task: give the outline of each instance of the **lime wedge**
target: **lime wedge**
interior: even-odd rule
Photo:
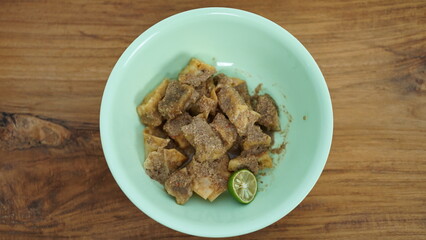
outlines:
[[[232,174],[228,181],[228,189],[231,194],[235,199],[241,203],[246,204],[250,203],[254,198],[257,192],[257,181],[255,175],[250,171],[246,169],[242,169]]]

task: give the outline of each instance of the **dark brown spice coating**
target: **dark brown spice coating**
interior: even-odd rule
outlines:
[[[212,160],[217,159],[225,154],[226,150],[219,136],[214,132],[212,128],[205,119],[198,117],[194,117],[191,124],[181,127],[185,137],[188,141],[196,150],[195,157],[200,161]]]
[[[251,110],[237,91],[233,87],[225,86],[221,88],[217,94],[219,105],[222,110],[227,116],[231,123],[233,123],[235,126],[239,135],[241,136],[245,136],[249,127],[253,126],[255,122],[259,119],[260,115],[256,112]]]
[[[230,173],[228,170],[229,159],[227,155],[224,155],[218,159],[213,160],[209,161],[199,162],[196,158],[189,164],[188,168],[190,172],[194,177],[193,184],[193,190],[204,199],[208,199],[212,201],[223,192],[227,190],[227,184]]]
[[[186,168],[183,168],[173,173],[165,182],[165,189],[168,193],[176,198],[176,202],[181,205],[185,204],[190,198],[191,197],[193,193],[192,188],[192,175],[189,174]]]
[[[176,141],[180,148],[186,148],[189,144],[184,136],[182,131],[181,128],[186,125],[190,124],[192,121],[192,117],[186,112],[184,112],[184,113],[180,115],[173,119],[167,120],[163,127],[164,130],[170,137],[171,138]]]
[[[251,151],[252,153],[256,154],[264,150],[264,149],[268,149],[271,145],[271,137],[263,132],[259,126],[256,125],[249,128],[247,136],[243,139],[243,150],[247,151]]]
[[[177,81],[171,81],[167,87],[166,92],[164,98],[160,101],[158,105],[158,109],[160,113],[164,118],[169,119],[173,119],[184,112],[191,104],[195,102],[198,97],[198,92],[197,94],[192,86],[185,84],[183,84]]]
[[[227,150],[231,148],[236,140],[238,135],[235,126],[221,113],[217,113],[210,126],[212,126],[215,131],[219,134],[221,138],[224,143],[225,147]]]
[[[144,165],[147,174],[152,178],[162,183],[169,194],[175,197],[178,204],[185,204],[192,195],[193,191],[205,199],[212,201],[227,189],[227,181],[232,171],[248,169],[257,175],[259,169],[274,167],[272,159],[269,154],[272,143],[272,132],[280,129],[278,115],[278,109],[273,99],[267,94],[259,95],[261,84],[256,88],[254,96],[250,96],[247,84],[244,80],[229,77],[223,74],[214,75],[215,68],[196,59],[192,59],[189,63],[181,72],[178,77],[178,81],[164,81],[159,90],[148,95],[137,109],[142,121],[150,126],[144,133],[147,156]]]
[[[147,174],[149,176],[153,179],[163,184],[168,177],[172,173],[180,167],[185,161],[187,157],[175,149],[163,149],[161,148],[156,151],[150,152],[144,162],[144,167]]]
[[[250,155],[248,155],[243,154],[238,157],[230,160],[228,167],[228,170],[231,171],[237,171],[241,169],[247,169],[254,173],[255,174],[257,174],[259,169],[258,159],[256,155],[248,154]]]
[[[199,114],[203,115],[201,116],[205,118],[207,118],[208,117],[210,113],[214,113],[216,112],[217,102],[214,100],[210,98],[203,95],[195,104],[194,103],[190,109],[191,114],[195,116]]]
[[[247,84],[244,82],[239,84],[234,87],[240,95],[244,100],[247,105],[251,108],[251,97],[248,90]]]
[[[265,127],[269,130],[275,131],[279,131],[280,129],[279,119],[278,114],[278,110],[277,106],[275,102],[270,95],[266,94],[262,95],[260,95],[254,98],[253,99],[253,106],[254,110],[260,114],[260,119],[256,122],[259,124]]]
[[[169,120],[164,124],[163,128],[166,133],[171,137],[173,138],[175,136],[182,134],[182,132],[181,127],[182,127],[191,123],[192,121],[192,117],[186,112],[173,119]]]
[[[216,72],[216,69],[212,66],[202,62],[196,58],[192,58],[188,64],[181,72],[178,77],[178,79],[180,82],[188,84],[193,86],[196,87],[200,85]]]

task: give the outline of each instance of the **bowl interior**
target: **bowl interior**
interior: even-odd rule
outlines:
[[[322,75],[314,60],[299,42],[287,32],[273,23],[259,16],[239,10],[219,8],[206,8],[187,12],[173,16],[153,26],[132,43],[117,63],[108,81],[103,97],[101,109],[101,137],[106,159],[113,175],[123,191],[135,205],[152,218],[173,229],[193,235],[214,237],[239,235],[257,230],[275,222],[299,204],[312,188],[319,176],[325,164],[331,143],[332,117],[330,97]],[[288,129],[286,151],[275,157],[276,166],[261,179],[260,191],[254,201],[248,205],[242,205],[231,199],[228,193],[223,194],[215,201],[211,203],[194,196],[183,206],[177,205],[172,197],[166,194],[161,185],[152,180],[145,174],[142,164],[145,159],[142,134],[143,127],[139,120],[135,109],[145,95],[155,88],[164,77],[175,78],[191,57],[196,57],[214,66],[221,72],[247,80],[250,90],[254,89],[259,83],[263,83],[263,92],[269,93],[279,103],[281,126]],[[280,134],[276,134],[276,144],[278,145],[284,140]]]

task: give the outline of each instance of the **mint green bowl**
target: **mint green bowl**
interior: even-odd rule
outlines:
[[[258,15],[240,10],[225,8],[203,8],[180,13],[157,23],[142,34],[128,47],[116,64],[108,80],[102,100],[100,118],[100,127],[103,150],[109,167],[120,188],[137,207],[153,219],[168,227],[188,234],[207,237],[227,237],[245,234],[261,229],[277,221],[286,215],[302,201],[313,187],[322,172],[329,153],[332,137],[333,120],[330,96],[324,79],[319,68],[310,54],[291,34],[276,24]],[[223,193],[213,204],[194,195],[184,206],[177,205],[172,197],[166,194],[161,185],[151,179],[145,174],[142,164],[145,158],[142,134],[143,127],[139,120],[135,109],[145,95],[151,91],[165,77],[175,77],[192,56],[215,66],[221,72],[247,80],[250,90],[262,82],[264,91],[272,95],[280,107],[281,126],[287,129],[285,139],[288,144],[284,152],[275,157],[276,167],[266,172],[266,176],[261,177],[260,189],[254,201],[247,205],[242,205],[232,199],[229,193]],[[283,140],[282,134],[277,134],[276,144],[280,144]]]

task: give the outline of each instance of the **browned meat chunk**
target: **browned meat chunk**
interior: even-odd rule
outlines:
[[[258,163],[257,156],[249,154],[250,155],[248,155],[243,154],[229,161],[228,170],[231,171],[236,171],[242,169],[247,169],[254,173],[255,174],[257,174],[259,169],[259,165]]]
[[[162,135],[163,134],[159,134],[159,130],[155,128],[151,127],[146,127],[143,132],[144,139],[145,155],[146,156],[148,156],[148,154],[161,148],[165,148],[171,140],[166,137],[160,135]]]
[[[180,82],[191,85],[195,87],[196,87],[203,83],[204,82],[211,76],[216,72],[216,69],[212,66],[202,62],[198,59],[192,58],[188,64],[180,73],[178,79]]]
[[[252,127],[257,120],[258,120],[260,116],[257,112],[250,110],[248,106],[244,101],[244,100],[236,90],[232,87],[228,86],[223,86],[220,90],[217,95],[218,95],[218,101],[219,105],[223,112],[227,115],[229,119],[235,126],[239,135],[243,136],[247,135],[248,128]]]
[[[238,135],[235,127],[223,114],[219,113],[217,113],[213,121],[210,125],[220,136],[223,142],[226,149],[227,150],[231,148],[236,140]]]
[[[195,156],[199,161],[203,161],[216,159],[220,157],[226,153],[226,149],[225,149],[219,136],[214,132],[212,128],[205,119],[198,117],[194,117],[191,124],[181,127],[185,137],[188,141],[196,150]]]
[[[177,205],[178,204],[182,205],[184,204],[189,200],[193,193],[192,188],[192,183],[193,177],[188,172],[186,168],[183,168],[171,174],[169,178],[165,181],[165,189],[167,193],[176,198]]]
[[[216,199],[220,194],[226,191],[228,179],[230,175],[227,168],[228,166],[229,159],[225,154],[222,157],[213,161],[209,161],[199,162],[196,158],[191,162],[188,167],[190,172],[194,177],[193,184],[193,190],[200,196],[205,199],[212,201]]]
[[[185,148],[189,146],[188,142],[184,136],[182,131],[181,128],[186,125],[190,124],[192,121],[192,117],[186,112],[177,117],[166,122],[163,127],[164,131],[174,140],[176,141],[180,148]]]
[[[177,81],[171,81],[167,87],[164,98],[160,101],[158,105],[158,109],[160,113],[164,118],[169,119],[173,119],[184,112],[191,104],[195,103],[198,95],[192,86],[185,84],[183,84]]]
[[[187,157],[175,149],[161,149],[161,148],[156,151],[149,153],[144,163],[144,167],[147,174],[149,176],[153,179],[163,184],[169,176],[173,172],[186,161]]]
[[[217,101],[214,100],[203,95],[194,105],[193,104],[190,110],[193,115],[197,115],[201,114],[201,117],[206,118],[208,117],[210,113],[214,113],[216,110],[217,105]]]
[[[187,157],[179,151],[175,149],[164,149],[163,152],[166,165],[166,166],[169,170],[170,173],[173,172],[181,166],[187,159]]]
[[[271,143],[271,137],[263,132],[260,127],[255,125],[255,126],[250,127],[247,133],[247,135],[243,140],[243,150],[248,151],[252,153],[257,153],[265,151],[266,149],[270,147]]]
[[[140,118],[142,122],[143,123],[148,126],[157,126],[161,125],[163,119],[157,108],[159,101],[164,97],[169,81],[168,79],[165,79],[157,88],[146,96],[142,102],[137,108],[137,111]]]
[[[274,131],[278,131],[280,130],[280,126],[278,114],[278,110],[277,106],[275,102],[270,95],[266,94],[262,95],[260,95],[254,98],[253,101],[253,106],[254,110],[260,114],[261,116],[259,120],[258,119],[258,124],[259,124],[265,127],[269,130]]]

